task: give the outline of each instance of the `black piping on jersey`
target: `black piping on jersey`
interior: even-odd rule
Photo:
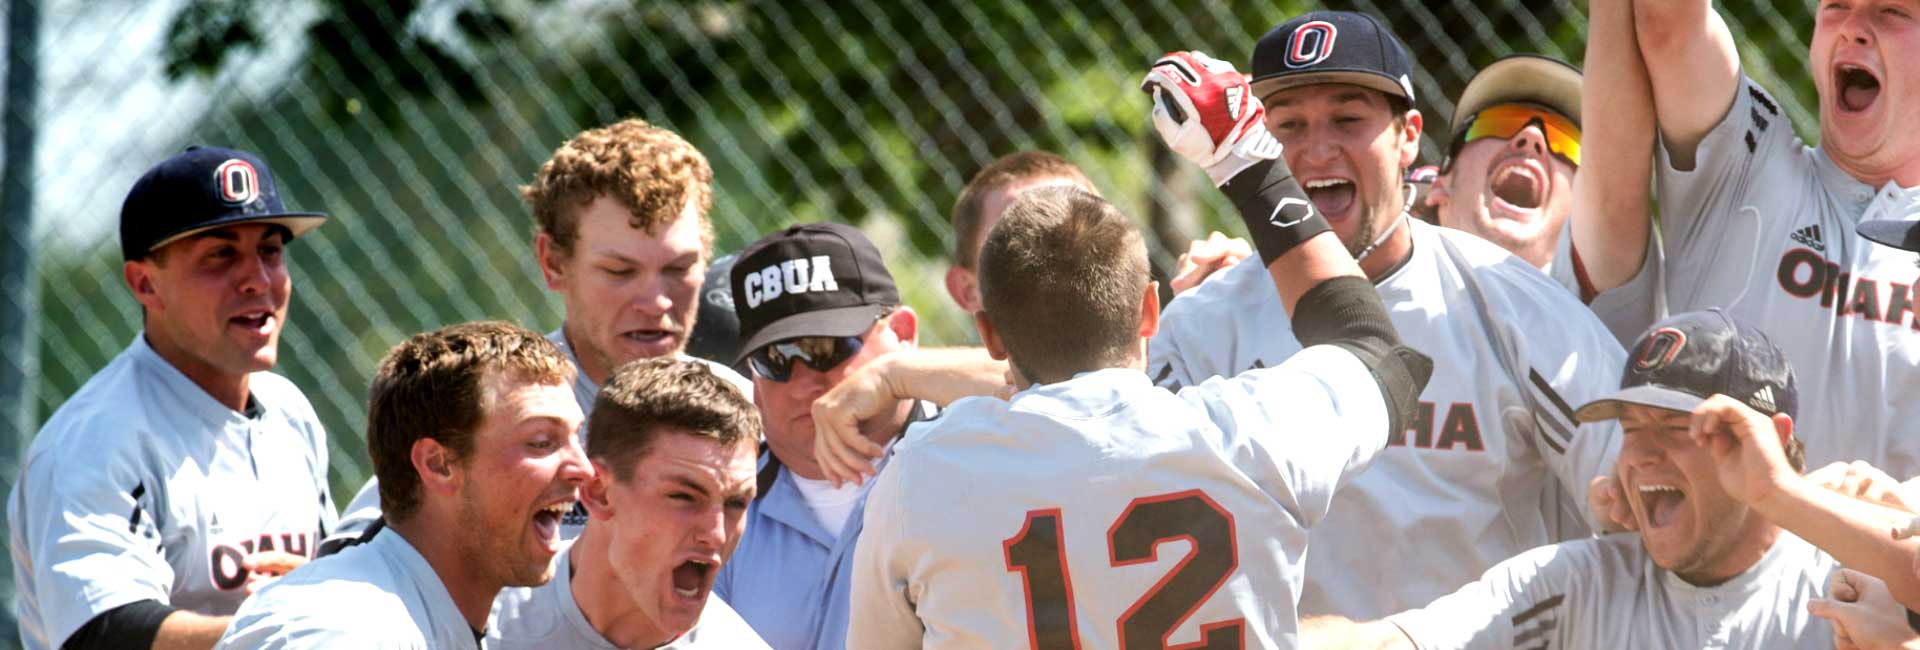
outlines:
[[[763,440],[762,451],[767,460],[756,476],[756,490],[755,501],[762,499],[770,492],[782,466],[777,456],[772,454],[769,446]],[[906,420],[894,434],[896,437],[903,436],[908,427],[917,422],[932,419],[937,410],[932,403],[917,399]]]
[[[132,511],[129,516],[129,533],[133,534],[137,534],[143,511],[139,503],[140,499],[144,496],[146,489],[143,482],[138,484],[130,492],[130,496],[134,502],[134,506]]]
[[[1543,418],[1539,402],[1521,379],[1518,370],[1518,363],[1510,357],[1505,338],[1499,335],[1500,330],[1493,321],[1488,302],[1473,273],[1463,271],[1460,276],[1470,298],[1476,315],[1489,339],[1489,344],[1501,367],[1515,383],[1535,422],[1539,437],[1556,453],[1565,454],[1564,446],[1556,442],[1546,430],[1549,423],[1557,426],[1558,422],[1550,418]],[[1463,270],[1470,269],[1465,256],[1450,240],[1443,236],[1435,238],[1441,243],[1442,250]],[[1550,390],[1546,392],[1563,410],[1566,403],[1554,392]],[[1528,365],[1529,373],[1541,384],[1547,383]],[[1571,432],[1566,432],[1561,438],[1571,443]]]
[[[1528,367],[1529,379],[1533,385],[1564,418],[1569,423],[1577,424],[1573,410],[1551,385],[1535,368]],[[1558,453],[1565,453],[1563,444],[1570,444],[1572,440],[1571,428],[1563,428],[1560,421],[1550,418],[1540,418],[1536,415],[1536,419],[1553,426],[1543,426],[1538,429],[1544,442]],[[1558,444],[1553,433],[1559,433]]]
[[[1548,615],[1564,601],[1564,595],[1556,594],[1511,617],[1511,626],[1516,632],[1512,645],[1517,648],[1537,639],[1542,642],[1530,648],[1544,649],[1550,646],[1551,638],[1546,638],[1557,626],[1557,617]],[[1537,619],[1538,624],[1522,633],[1519,629]]]
[[[315,558],[330,556],[348,548],[369,542],[382,530],[387,527],[384,516],[377,517],[358,537],[327,540],[318,545]]]

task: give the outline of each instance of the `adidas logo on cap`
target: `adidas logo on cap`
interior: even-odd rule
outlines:
[[[1779,411],[1774,402],[1774,397],[1771,386],[1763,386],[1753,394],[1748,403],[1758,409],[1770,413]]]

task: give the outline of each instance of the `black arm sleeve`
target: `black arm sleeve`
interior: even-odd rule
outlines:
[[[1265,264],[1270,264],[1292,248],[1331,228],[1314,207],[1282,158],[1255,163],[1219,187],[1239,212],[1249,236]]]
[[[156,600],[149,599],[123,605],[99,614],[81,627],[62,644],[62,650],[115,650],[151,648],[163,621],[176,610]]]
[[[1389,433],[1404,431],[1418,406],[1418,398],[1432,374],[1432,360],[1422,353],[1401,345],[1395,329],[1375,287],[1364,279],[1353,276],[1341,276],[1319,283],[1302,296],[1291,316],[1295,335],[1303,347],[1326,344],[1339,346],[1353,352],[1372,372],[1380,386],[1390,412]]]

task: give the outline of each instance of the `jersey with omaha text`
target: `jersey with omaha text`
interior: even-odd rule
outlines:
[[[605,639],[586,618],[576,601],[571,587],[574,569],[570,559],[571,543],[555,559],[555,577],[546,584],[536,587],[511,587],[503,590],[494,602],[486,642],[487,650],[620,650],[617,646]],[[767,650],[768,646],[736,612],[719,597],[710,594],[694,627],[654,650]],[[623,590],[618,597],[628,597]]]
[[[1676,170],[1664,145],[1656,162],[1656,188],[1667,271],[1664,289],[1674,313],[1720,307],[1736,320],[1765,332],[1786,354],[1802,389],[1795,433],[1805,441],[1810,468],[1834,461],[1864,460],[1898,477],[1920,474],[1920,435],[1913,435],[1920,420],[1920,402],[1901,394],[1920,385],[1920,317],[1916,313],[1920,255],[1878,245],[1854,233],[1858,222],[1877,219],[1911,219],[1920,213],[1920,188],[1906,190],[1891,182],[1875,189],[1840,170],[1823,150],[1803,145],[1778,102],[1744,75],[1728,113],[1699,144],[1692,171]]]
[[[1619,449],[1619,424],[1575,425],[1570,408],[1616,391],[1626,355],[1609,331],[1568,292],[1523,260],[1473,235],[1413,221],[1411,258],[1376,285],[1404,344],[1433,358],[1434,370],[1407,431],[1395,433],[1373,468],[1336,496],[1332,514],[1313,531],[1301,612],[1374,618],[1427,602],[1460,586],[1501,560],[1538,545],[1589,534],[1585,526],[1567,526],[1557,504],[1573,501],[1591,523],[1584,498],[1590,478],[1610,471]],[[1150,346],[1148,370],[1162,386],[1180,386],[1283,362],[1301,349],[1276,289],[1256,255],[1171,303]],[[1382,552],[1381,540],[1421,540]]]
[[[384,526],[369,541],[319,559],[267,585],[242,605],[215,650],[314,650],[344,648],[376,648],[380,650],[480,650],[482,634],[469,625],[434,568],[401,534]]]
[[[1422,650],[1489,650],[1510,649],[1571,650],[1589,648],[1693,648],[1723,650],[1833,649],[1831,624],[1808,613],[1808,602],[1820,596],[1837,564],[1830,556],[1793,535],[1783,532],[1757,564],[1726,582],[1708,587],[1696,586],[1653,564],[1637,534],[1625,533],[1537,548],[1497,565],[1478,580],[1422,608],[1388,617]]]
[[[855,558],[848,648],[1033,648],[1230,647],[1290,648],[1296,645],[1296,606],[1310,529],[1324,518],[1336,490],[1368,465],[1386,443],[1389,419],[1380,386],[1368,367],[1344,348],[1315,345],[1280,365],[1171,392],[1158,389],[1137,369],[1106,369],[1023,390],[1008,401],[975,397],[957,402],[936,419],[908,430],[870,492],[864,529]]]
[[[242,414],[220,403],[151,349],[142,334],[57,410],[35,438],[7,504],[22,645],[30,650],[58,648],[86,622],[115,607],[146,600],[209,615],[231,615],[247,595],[244,557],[258,551],[281,551],[310,557],[336,517],[328,492],[326,436],[307,399],[286,379],[264,371],[249,375],[249,408]]]
[[[326,542],[327,552],[333,552],[351,543],[367,530],[381,514],[377,477],[370,477],[365,485],[350,501],[344,511],[336,530]],[[584,416],[590,414],[600,386],[585,374],[572,347],[567,341],[563,329],[548,333],[547,338],[559,346],[576,369],[573,388],[576,400]],[[692,361],[704,364],[716,375],[741,391],[751,401],[753,383],[728,366],[709,360],[680,354],[675,357],[683,361]],[[577,538],[589,517],[584,505],[577,503],[562,519],[559,536],[563,541]],[[586,443],[587,420],[583,418],[578,435],[583,449]]]

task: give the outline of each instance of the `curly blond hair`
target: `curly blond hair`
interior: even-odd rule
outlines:
[[[580,211],[601,195],[618,200],[631,212],[630,225],[647,233],[676,220],[690,202],[698,212],[703,246],[710,250],[713,233],[707,214],[712,205],[712,171],[706,158],[680,135],[633,118],[581,132],[554,152],[553,156],[542,165],[531,184],[521,187],[521,194],[532,210],[536,234],[547,233],[561,256],[571,255],[577,240]]]

